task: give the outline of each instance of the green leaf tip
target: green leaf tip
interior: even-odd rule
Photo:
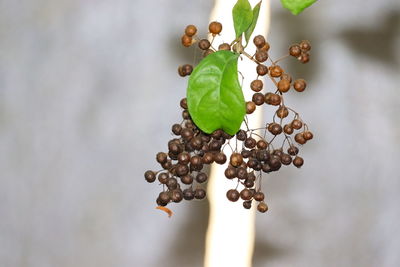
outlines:
[[[246,30],[245,35],[246,43],[248,43],[253,32],[256,26],[259,15],[260,10],[261,6],[262,0],[253,8],[253,15],[252,22],[248,29]]]
[[[290,11],[291,11],[292,14],[297,15],[301,13],[304,9],[310,6],[317,1],[315,0],[281,0],[282,5]]]
[[[234,27],[236,35],[236,38],[238,38],[249,28],[252,23],[253,19],[253,12],[250,4],[248,0],[238,0],[234,6],[232,10],[232,12]]]
[[[221,50],[213,53],[204,58],[194,69],[189,79],[187,91],[187,101],[189,113],[196,126],[200,128],[203,132],[210,133],[216,130],[221,129],[232,136],[239,130],[245,115],[245,102],[242,90],[238,78],[238,72],[237,65],[239,54],[228,51]]]

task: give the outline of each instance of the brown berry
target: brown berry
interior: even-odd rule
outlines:
[[[289,49],[289,54],[294,57],[296,57],[300,56],[301,52],[301,49],[299,45],[297,44],[293,44],[295,45],[291,45]]]
[[[255,55],[255,59],[259,62],[265,62],[268,58],[268,52],[260,50],[261,51],[257,51]]]
[[[299,150],[296,146],[292,145],[288,148],[288,149],[287,151],[289,155],[290,155],[294,156],[298,154]]]
[[[306,81],[303,79],[298,79],[294,81],[293,86],[295,90],[299,92],[303,92],[305,90],[306,86]]]
[[[203,183],[207,181],[208,177],[207,174],[203,173],[204,172],[199,172],[196,177],[196,181],[199,183]]]
[[[257,148],[262,149],[266,149],[268,146],[268,144],[265,140],[261,139],[257,141]]]
[[[211,49],[207,49],[203,54],[203,57],[206,57],[211,54],[215,52]]]
[[[244,141],[247,137],[246,131],[242,130],[239,130],[236,134],[236,138],[241,141]]]
[[[168,173],[160,173],[158,176],[158,181],[162,184],[166,184],[168,182],[169,178],[169,177]]]
[[[150,183],[154,182],[156,179],[156,173],[152,171],[148,170],[150,171],[146,171],[144,175],[146,181]]]
[[[270,71],[270,75],[273,77],[280,77],[282,75],[283,71],[283,70],[280,66],[276,65],[272,66],[271,66],[269,70]]]
[[[246,188],[244,189],[240,192],[240,197],[244,200],[250,200],[253,196],[253,195],[252,191]]]
[[[187,47],[191,46],[192,42],[192,37],[188,36],[189,35],[184,34],[181,39],[181,42],[183,46]]]
[[[271,134],[276,135],[278,135],[282,133],[282,126],[280,124],[276,123],[272,123],[268,125],[268,130]]]
[[[281,163],[285,165],[290,165],[292,163],[292,159],[290,155],[283,153],[281,157]]]
[[[262,90],[263,88],[263,82],[261,80],[257,79],[258,80],[253,80],[250,85],[251,89],[256,92],[258,92]]]
[[[251,209],[252,203],[252,201],[250,200],[246,201],[243,202],[243,207],[246,209]]]
[[[243,158],[241,154],[237,153],[232,153],[232,155],[230,157],[230,164],[235,167],[237,167],[241,165],[243,161]]]
[[[276,114],[279,118],[284,118],[288,116],[289,112],[287,108],[283,106],[281,106],[277,109]]]
[[[205,164],[212,164],[210,163],[214,162],[214,156],[212,152],[207,152],[203,155],[202,160],[202,162]]]
[[[224,164],[227,160],[227,158],[225,154],[221,152],[218,153],[214,155],[214,159],[217,164]]]
[[[253,41],[254,45],[258,48],[262,48],[266,43],[266,42],[265,38],[261,35],[258,35],[254,37]]]
[[[250,137],[248,137],[244,142],[244,144],[246,148],[250,148],[250,149],[255,147],[257,143],[257,142],[254,138]]]
[[[252,101],[248,101],[247,103],[246,101],[246,113],[248,114],[252,114],[255,110],[256,108],[256,104],[253,102]]]
[[[230,45],[227,43],[223,43],[219,45],[218,50],[223,50],[230,51],[231,49]]]
[[[303,136],[305,140],[311,140],[313,137],[313,135],[311,131],[305,131],[304,133],[303,131]]]
[[[303,52],[298,58],[299,61],[304,64],[308,63],[310,60],[310,54],[306,52]]]
[[[300,156],[296,156],[293,160],[293,165],[297,167],[298,168],[300,168],[304,163],[304,162],[303,158],[299,157]]]
[[[240,193],[235,189],[231,189],[227,191],[226,195],[228,199],[229,200],[233,202],[235,202],[239,199],[240,195]]]
[[[301,50],[305,51],[309,51],[311,49],[311,45],[309,41],[307,40],[303,40],[302,42],[301,40],[299,47],[300,45]]]
[[[192,176],[188,174],[189,175],[185,175],[181,177],[181,181],[183,184],[187,184],[188,185],[193,183],[193,178]]]
[[[183,109],[187,109],[188,108],[187,104],[187,100],[188,99],[185,98],[181,99],[180,104],[180,105]]]
[[[260,106],[264,104],[265,100],[264,94],[258,92],[258,93],[253,94],[252,98],[252,102],[253,102],[258,106]]]
[[[256,68],[257,74],[261,76],[263,76],[267,74],[268,72],[268,67],[262,64],[258,64]]]
[[[291,83],[292,82],[292,78],[289,74],[285,73],[284,72],[280,78],[282,80],[287,80]]]
[[[291,126],[290,124],[286,124],[283,129],[286,134],[291,135],[294,131],[294,130]]]
[[[209,32],[214,35],[219,34],[222,30],[222,24],[216,21],[209,23]]]
[[[300,144],[302,144],[302,145],[306,143],[307,140],[304,138],[303,133],[297,133],[295,136],[295,141]]]
[[[265,193],[263,193],[261,191],[254,193],[254,197],[253,195],[254,200],[259,201],[263,201],[265,197],[264,194]]]
[[[188,25],[185,30],[185,34],[190,37],[194,36],[196,34],[197,30],[197,28],[193,25]]]
[[[257,206],[257,210],[262,213],[265,213],[268,209],[267,203],[266,205],[264,202],[260,202]]]
[[[229,166],[225,171],[224,173],[226,178],[231,179],[235,178],[236,176],[236,168]]]
[[[274,105],[275,106],[280,105],[281,101],[281,97],[280,95],[269,92],[267,93],[266,93],[264,97],[265,99],[265,103],[270,105]]]
[[[186,64],[182,66],[182,70],[185,75],[186,76],[191,74],[193,70],[193,66],[189,64]]]
[[[206,196],[206,191],[204,189],[200,188],[196,188],[195,191],[194,197],[197,199],[204,199]]]
[[[291,84],[289,80],[283,79],[278,82],[278,89],[281,93],[285,93],[285,92],[289,91]]]
[[[157,153],[156,157],[156,161],[161,164],[166,162],[168,159],[168,158],[167,154],[163,152],[158,152],[160,153]]]
[[[291,123],[292,128],[296,129],[297,130],[301,129],[303,125],[303,123],[298,119],[294,119]]]
[[[191,158],[189,153],[184,151],[184,152],[179,153],[177,157],[178,162],[181,164],[187,165],[190,161],[190,157]]]
[[[270,45],[267,41],[264,46],[258,49],[260,51],[264,51],[268,52],[270,48]]]
[[[205,50],[209,49],[211,45],[209,41],[210,40],[204,39],[203,39],[199,41],[198,45],[201,50]]]

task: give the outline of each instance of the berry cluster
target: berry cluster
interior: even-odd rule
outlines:
[[[213,163],[222,164],[228,162],[225,172],[225,178],[236,181],[236,187],[227,191],[226,195],[229,201],[235,202],[241,199],[244,208],[250,209],[254,199],[257,203],[257,210],[264,213],[269,209],[264,200],[265,196],[261,189],[262,174],[278,171],[282,166],[293,165],[299,169],[305,161],[299,155],[299,148],[314,137],[297,112],[284,104],[284,96],[291,88],[298,92],[303,92],[306,88],[307,84],[304,79],[294,79],[277,63],[290,56],[296,57],[301,63],[307,63],[310,57],[309,53],[311,46],[308,41],[302,41],[298,44],[291,45],[288,54],[274,61],[269,54],[270,46],[263,36],[259,35],[252,40],[257,50],[251,55],[246,52],[241,43],[241,38],[234,40],[231,44],[221,43],[216,50],[213,46],[215,39],[222,30],[222,24],[218,22],[212,22],[209,26],[209,32],[212,36],[211,40],[197,38],[197,28],[193,25],[187,26],[181,40],[183,46],[188,47],[197,43],[205,57],[219,50],[231,50],[248,58],[256,64],[256,78],[250,83],[250,88],[254,93],[251,100],[246,102],[246,116],[244,122],[245,128],[238,131],[234,137],[219,129],[209,135],[198,128],[191,119],[185,98],[181,100],[183,123],[172,125],[172,131],[177,137],[168,142],[168,153],[159,152],[156,157],[157,162],[161,164],[162,170],[158,171],[147,171],[144,178],[150,183],[158,179],[159,183],[163,185],[163,190],[157,198],[157,205],[164,206],[171,202],[179,202],[183,199],[188,200],[205,198],[206,192],[202,185],[206,182],[208,178],[206,173],[202,171],[205,166]],[[257,107],[265,104],[276,108],[271,120],[263,128],[249,129],[248,124],[248,115],[252,114]],[[186,64],[178,68],[179,75],[183,77],[191,74],[193,70],[192,65]],[[262,76],[268,76],[272,82],[274,89],[268,92],[265,88]],[[224,149],[227,145],[232,152],[228,161]],[[243,189],[239,191],[239,184]]]

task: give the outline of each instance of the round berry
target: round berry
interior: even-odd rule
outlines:
[[[216,21],[214,21],[209,24],[209,32],[214,35],[219,34],[222,30],[222,24]]]
[[[293,86],[295,90],[299,92],[303,92],[305,90],[306,86],[306,81],[303,79],[298,79],[294,81]]]
[[[298,130],[302,128],[303,124],[299,119],[295,119],[291,122],[291,126],[295,129]]]
[[[280,77],[282,75],[283,71],[283,70],[280,66],[276,65],[272,66],[271,66],[269,70],[270,71],[270,75],[273,77]]]
[[[180,102],[180,104],[181,108],[186,109],[188,108],[187,103],[187,99],[186,98],[182,98]]]
[[[303,133],[297,133],[295,136],[295,141],[300,144],[302,144],[302,145],[306,143],[307,140],[305,139]]]
[[[230,157],[230,164],[235,167],[237,167],[241,165],[243,161],[243,158],[241,154],[237,153],[232,153],[232,155]]]
[[[150,171],[146,171],[144,175],[146,181],[150,183],[154,182],[156,179],[156,173],[152,171],[148,170]]]
[[[236,176],[236,168],[229,166],[225,171],[224,173],[226,178],[231,179],[235,178]]]
[[[255,59],[259,62],[265,62],[268,58],[268,52],[261,50],[259,51],[257,51],[255,55]]]
[[[304,162],[303,158],[302,158],[298,156],[296,156],[293,160],[293,165],[294,165],[298,168],[300,168],[304,163]]]
[[[279,118],[284,118],[288,116],[289,112],[287,108],[283,106],[281,106],[277,109],[276,113]]]
[[[243,207],[246,209],[251,209],[252,203],[252,201],[250,200],[246,201],[243,202]]]
[[[183,184],[187,184],[188,185],[193,183],[193,178],[192,176],[188,174],[189,175],[185,175],[181,177],[181,181]]]
[[[289,91],[291,84],[289,80],[283,79],[278,82],[278,89],[281,93],[285,93],[285,92]]]
[[[218,153],[214,155],[214,159],[217,164],[224,164],[227,160],[227,158],[225,154],[221,152]]]
[[[209,49],[211,45],[209,41],[210,40],[204,39],[203,39],[199,41],[198,45],[201,50],[205,50]]]
[[[309,41],[307,40],[303,40],[302,42],[301,40],[299,47],[300,45],[301,50],[306,51],[312,50],[311,49],[311,45]]]
[[[186,200],[190,200],[194,199],[195,195],[195,192],[191,189],[193,188],[190,188],[183,190],[183,198]]]
[[[311,131],[305,131],[303,134],[303,136],[305,140],[311,140],[313,137],[313,135]]]
[[[259,191],[255,193],[254,194],[253,198],[257,201],[263,201],[265,197],[263,192]]]
[[[158,152],[160,153],[157,153],[156,157],[156,161],[161,164],[166,162],[168,160],[168,156],[167,154],[163,152]]]
[[[265,100],[264,94],[258,92],[258,93],[253,94],[252,98],[252,102],[253,102],[258,106],[260,106],[264,104]]]
[[[265,103],[270,105],[274,105],[275,106],[280,105],[281,101],[281,97],[280,95],[269,92],[265,94],[264,99]]]
[[[258,35],[254,37],[253,41],[254,45],[258,48],[262,48],[266,43],[266,42],[265,38],[261,35]]]
[[[246,113],[248,114],[252,114],[255,110],[256,108],[256,104],[253,102],[252,101],[248,101],[247,103],[246,101]]]
[[[290,155],[294,156],[298,154],[299,150],[296,146],[292,145],[288,148],[288,149],[287,151],[289,155]]]
[[[219,45],[218,50],[221,50],[230,51],[231,49],[230,45],[227,43],[223,43]]]
[[[196,34],[197,30],[197,28],[193,25],[188,25],[185,30],[185,34],[190,37],[194,36]]]
[[[228,199],[229,200],[233,202],[235,202],[239,199],[240,195],[240,193],[235,189],[231,189],[227,191],[226,195]]]
[[[207,174],[206,174],[202,172],[200,172],[196,177],[196,181],[199,183],[203,183],[207,181],[208,177]]]
[[[282,126],[280,124],[276,123],[272,123],[268,125],[268,130],[271,134],[276,135],[278,135],[282,133]]]
[[[297,44],[293,44],[295,45],[291,45],[289,49],[289,54],[294,57],[296,57],[300,56],[301,52],[301,49],[299,45]]]
[[[260,202],[257,207],[257,210],[262,213],[265,213],[268,209],[267,203],[266,205],[264,202]]]
[[[175,189],[177,190],[173,190],[171,194],[171,200],[176,203],[177,203],[181,202],[183,198],[183,194],[181,190],[179,189]]]
[[[252,191],[246,188],[244,189],[240,192],[240,197],[244,200],[250,200],[253,196],[253,195]]]
[[[267,74],[268,72],[268,67],[262,64],[258,64],[256,68],[257,74],[261,76],[263,76]]]
[[[185,34],[181,37],[181,42],[183,46],[187,47],[191,46],[192,42],[192,37],[189,36]]]
[[[292,125],[286,124],[283,129],[286,134],[291,135],[294,131],[294,129],[290,126]]]
[[[195,195],[193,196],[197,199],[204,199],[206,196],[206,191],[204,189],[200,188],[196,188],[195,191]]]
[[[256,92],[258,92],[262,90],[263,88],[263,83],[262,81],[257,79],[258,80],[253,80],[250,85],[251,89]]]

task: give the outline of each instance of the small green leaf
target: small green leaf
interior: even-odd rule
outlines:
[[[239,55],[230,51],[221,50],[209,55],[200,62],[195,68],[190,76],[187,92],[187,100],[189,112],[195,124],[203,131],[207,133],[211,133],[217,129],[221,129],[231,135],[236,134],[240,127],[245,115],[245,102],[243,94],[238,78],[237,62]]]
[[[258,18],[262,1],[261,1],[254,7],[253,11],[253,15],[252,22],[249,28],[246,30],[245,35],[246,43],[248,43],[253,32],[257,23]]]
[[[253,17],[253,14],[251,6],[248,0],[238,0],[234,7],[233,6],[232,13],[233,19],[235,32],[236,34],[236,38],[240,37],[249,27],[251,25]]]
[[[310,6],[317,1],[315,0],[281,0],[282,5],[289,10],[295,15],[297,15],[303,11],[306,8]]]

